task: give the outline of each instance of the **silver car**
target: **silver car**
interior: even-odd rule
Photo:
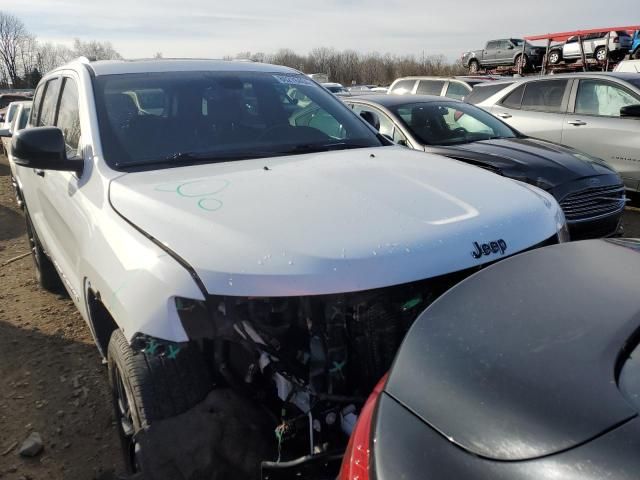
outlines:
[[[628,190],[640,192],[640,77],[637,73],[577,73],[528,78],[516,81],[490,83],[492,94],[483,99],[483,85],[476,86],[469,100],[502,119],[516,129],[528,135],[567,145],[605,160],[619,172]]]
[[[414,76],[410,77],[404,77],[396,79],[388,89],[388,94],[401,95],[411,94],[416,95],[430,95],[441,96],[461,100],[470,93],[475,85],[493,80],[496,77],[486,76],[473,76],[445,77]]]

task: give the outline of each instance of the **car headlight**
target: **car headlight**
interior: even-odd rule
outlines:
[[[560,208],[556,215],[558,243],[565,243],[570,241],[570,235],[568,227],[565,216],[562,210]]]

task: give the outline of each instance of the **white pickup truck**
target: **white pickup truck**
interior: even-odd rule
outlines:
[[[106,358],[128,468],[153,478],[254,478],[260,461],[267,460],[262,470],[328,468],[344,446],[363,399],[388,368],[405,333],[418,314],[442,292],[486,264],[529,249],[566,240],[565,218],[554,198],[540,190],[463,163],[394,146],[316,82],[292,69],[262,64],[197,60],[92,62],[77,60],[44,76],[35,95],[29,127],[13,135],[12,145],[39,282],[48,289],[64,286],[91,329],[101,354]]]

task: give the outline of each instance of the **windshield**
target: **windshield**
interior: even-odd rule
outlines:
[[[405,104],[391,108],[416,138],[426,145],[453,145],[498,138],[513,138],[517,136],[512,129],[485,111],[474,106],[464,103],[444,102],[429,102]]]
[[[366,124],[331,94],[303,75],[259,72],[172,72],[97,76],[94,81],[97,111],[105,159],[110,166],[123,169],[128,167],[159,168],[202,162],[235,160],[351,148],[382,146],[382,142]]]

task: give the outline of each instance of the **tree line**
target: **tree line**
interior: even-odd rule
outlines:
[[[450,64],[443,55],[412,55],[382,54],[377,52],[363,53],[348,49],[340,51],[333,48],[322,47],[313,49],[307,54],[299,54],[285,47],[272,54],[244,52],[223,58],[255,61],[291,67],[307,73],[325,73],[331,81],[346,85],[361,84],[389,85],[395,78],[412,75],[430,75],[445,76],[463,74],[465,70],[459,62]],[[36,36],[28,32],[23,22],[16,16],[0,11],[0,88],[34,88],[45,73],[75,58],[82,56],[98,60],[123,58],[109,42],[74,40],[72,47],[39,41]],[[163,56],[159,51],[154,57],[159,58]]]
[[[454,63],[449,63],[443,55],[400,55],[388,53],[384,54],[376,52],[362,53],[352,50],[339,51],[332,48],[321,47],[313,49],[306,55],[299,54],[289,49],[281,49],[272,54],[243,52],[225,59],[248,60],[287,66],[308,73],[323,73],[328,75],[330,81],[341,83],[346,86],[356,84],[388,85],[397,78],[411,75],[430,76],[448,76],[465,74],[466,70],[460,62]]]
[[[92,57],[98,59],[118,59],[123,57],[113,48],[110,42],[88,41],[74,40],[72,47],[48,42],[40,42],[37,37],[29,32],[22,21],[16,16],[0,11],[0,88],[35,88],[43,74],[71,60],[80,56]]]

